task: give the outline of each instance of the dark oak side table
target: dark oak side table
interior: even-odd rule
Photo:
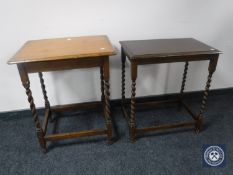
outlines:
[[[107,37],[107,36],[87,36],[83,37],[62,38],[54,39],[49,39],[29,41],[8,61],[8,64],[17,64],[22,83],[26,91],[36,129],[36,133],[41,147],[43,151],[47,151],[46,141],[54,141],[64,139],[81,137],[85,136],[104,135],[106,134],[108,138],[108,142],[111,143],[112,135],[112,123],[110,113],[110,107],[109,98],[110,94],[109,87],[109,56],[117,54]],[[100,67],[101,94],[102,92],[101,101],[96,102],[61,105],[51,107],[47,95],[42,72],[66,70],[84,68],[91,68],[94,67]],[[47,128],[49,119],[52,119],[52,112],[62,112],[79,108],[85,109],[94,108],[100,108],[103,107],[104,114],[106,125],[106,129],[98,129],[67,133],[62,133],[46,135]],[[38,72],[45,103],[45,114],[43,123],[40,122],[30,87],[29,74]]]
[[[197,133],[200,132],[203,121],[203,115],[206,104],[208,94],[210,86],[212,76],[215,71],[220,51],[201,42],[191,38],[181,38],[179,39],[164,39],[142,40],[120,41],[121,47],[122,71],[122,107],[123,113],[128,122],[130,130],[130,136],[131,142],[134,142],[136,138],[136,134],[142,134],[146,132],[179,127],[191,126],[195,126],[195,130]],[[143,104],[137,104],[138,106],[142,105],[147,106],[158,105],[166,103],[180,103],[187,111],[193,118],[194,120],[186,122],[181,122],[173,124],[160,125],[156,126],[140,128],[136,128],[135,117],[135,110],[136,102],[135,104],[136,89],[137,69],[139,65],[152,64],[169,63],[173,62],[185,62],[185,66],[184,70],[182,83],[181,87],[180,94],[175,100],[169,100],[153,102],[147,102]],[[201,61],[203,60],[209,60],[209,64],[208,71],[209,73],[199,113],[195,114],[185,102],[182,98],[184,90],[188,68],[189,62],[192,61]],[[126,107],[125,90],[125,66],[126,56],[130,63],[132,86],[132,91],[130,109],[130,115],[128,115]]]

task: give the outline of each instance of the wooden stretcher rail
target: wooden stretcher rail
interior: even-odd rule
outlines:
[[[148,108],[156,106],[161,106],[159,105],[167,104],[178,103],[179,101],[179,99],[171,99],[167,100],[154,101],[146,102],[140,102],[136,103],[136,109],[137,107],[144,108]]]
[[[136,129],[136,132],[139,133],[143,133],[147,132],[160,130],[165,129],[170,129],[174,128],[183,127],[195,125],[195,122],[194,121],[190,121],[188,122],[182,122],[173,124],[161,125],[149,127],[141,128]]]
[[[103,105],[102,102],[98,101],[94,102],[89,102],[83,103],[79,103],[64,105],[59,105],[51,107],[51,110],[54,112],[64,112],[73,110],[78,109],[89,109],[98,108],[102,108]]]
[[[45,135],[45,139],[49,141],[53,141],[65,139],[75,138],[89,136],[102,135],[107,134],[107,130],[100,129],[96,129],[94,130],[90,130],[75,132],[68,133],[54,134],[46,136]]]

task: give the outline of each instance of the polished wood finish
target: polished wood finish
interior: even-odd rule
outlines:
[[[64,139],[98,135],[107,135],[108,139],[108,143],[112,143],[112,124],[109,99],[110,95],[109,72],[109,56],[115,54],[115,51],[106,36],[92,36],[88,37],[80,37],[70,38],[52,39],[32,41],[27,42],[16,54],[13,58],[8,61],[9,64],[17,64],[22,83],[26,91],[36,129],[37,136],[41,147],[45,153],[47,150],[46,142]],[[94,67],[100,67],[101,97],[101,101],[75,104],[61,105],[51,107],[48,98],[42,72],[74,69],[83,68],[91,68]],[[106,129],[98,129],[68,133],[63,133],[47,135],[46,134],[49,118],[52,122],[52,112],[63,112],[73,110],[78,108],[80,109],[101,108],[102,106],[104,110],[104,116],[106,125]],[[45,103],[45,115],[42,125],[38,115],[30,88],[29,73],[38,73],[41,85],[41,87]]]
[[[200,132],[203,122],[203,115],[206,105],[209,90],[212,76],[216,68],[219,55],[221,52],[214,48],[192,38],[183,38],[179,39],[166,39],[144,40],[120,41],[121,47],[122,73],[122,110],[125,117],[128,123],[130,131],[130,138],[131,142],[134,142],[136,138],[136,134],[139,134],[151,131],[174,128],[178,127],[195,126],[195,130],[197,133]],[[136,104],[135,99],[136,93],[136,89],[137,69],[139,65],[151,64],[172,63],[175,62],[185,62],[183,76],[180,93],[177,99],[166,100],[154,102],[144,102],[144,104]],[[194,120],[195,121],[189,121],[172,124],[163,125],[141,128],[136,128],[135,117],[135,109],[139,107],[147,107],[158,106],[164,104],[168,104],[171,103],[177,103],[184,107]],[[185,87],[189,63],[191,61],[202,61],[204,60],[209,60],[209,72],[201,106],[199,113],[197,114],[191,110],[191,109],[183,100],[183,95]],[[125,99],[125,66],[126,56],[131,64],[131,82],[132,80],[131,89],[131,97],[130,116],[126,110]]]
[[[92,58],[86,58],[82,60],[83,59],[76,59],[58,60],[58,61],[56,60],[44,62],[33,62],[25,64],[26,63],[18,63],[20,64],[24,64],[24,66],[28,73],[46,72],[53,71],[69,70],[74,69],[88,68],[97,67],[103,65],[104,59],[109,57],[96,57]]]
[[[162,39],[142,40],[120,41],[121,46],[122,46],[125,51],[126,56],[130,59],[134,59],[147,58],[151,59],[152,58],[156,59],[160,59],[168,57],[179,56],[185,56],[209,54],[218,54],[221,52],[220,51],[201,42],[192,38],[179,38],[175,39]],[[173,61],[175,62],[178,60],[174,59]]]
[[[8,61],[9,64],[35,62],[42,61],[40,62],[46,61],[63,60],[72,58],[81,59],[89,57],[95,58],[93,57],[106,56],[115,55],[116,53],[107,36],[103,35],[104,36],[91,36],[73,37],[50,39],[34,40],[26,42],[22,48]]]

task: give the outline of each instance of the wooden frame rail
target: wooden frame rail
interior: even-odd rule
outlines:
[[[107,129],[103,130],[105,129],[95,129],[91,130],[88,130],[76,132],[64,133],[53,134],[46,136],[45,135],[45,140],[50,141],[54,141],[66,139],[76,138],[81,137],[92,136],[99,135],[103,135],[107,134]]]
[[[168,100],[161,100],[157,101],[143,102],[137,103],[137,106],[140,107],[146,108],[148,107],[157,106],[155,107],[162,105],[174,103],[179,104],[181,104],[188,113],[196,120],[194,113],[190,108],[183,100],[175,99],[170,99]],[[151,131],[163,130],[168,129],[180,127],[193,126],[191,125],[195,126],[196,122],[197,121],[187,121],[185,122],[179,122],[177,123],[160,125],[147,127],[141,128],[139,128],[135,129],[136,133],[143,133]],[[126,102],[125,104],[121,106],[122,111],[124,116],[127,121],[129,126],[130,126],[130,122],[129,113],[127,112],[127,108],[124,106],[128,104]]]

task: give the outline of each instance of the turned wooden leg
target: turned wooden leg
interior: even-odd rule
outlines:
[[[137,70],[137,66],[136,64],[132,62],[131,65],[131,76],[132,82],[131,89],[132,87],[131,94],[132,92],[131,97],[131,102],[130,119],[129,123],[130,127],[130,140],[132,143],[135,142],[136,136],[136,130],[135,113],[135,102],[136,90],[136,86]]]
[[[105,115],[105,102],[104,87],[104,75],[103,68],[101,65],[100,70],[100,74],[101,88],[101,100],[103,107],[103,111]]]
[[[122,48],[121,49],[121,54],[122,68],[122,106],[124,106],[125,100],[125,65],[126,57],[124,52]]]
[[[100,73],[101,87],[101,100],[103,104],[104,102],[104,80],[103,67],[100,67]]]
[[[28,75],[26,71],[23,66],[24,65],[18,65],[18,68],[20,75],[22,83],[26,91],[26,93],[28,97],[28,102],[30,103],[30,107],[32,114],[36,129],[36,133],[41,147],[44,152],[46,152],[47,148],[46,147],[46,142],[44,138],[44,133],[43,131],[39,120],[37,111],[35,106],[34,101],[31,90],[30,89],[30,83]]]
[[[201,129],[203,122],[203,114],[205,110],[206,106],[207,100],[208,95],[211,82],[212,76],[216,69],[218,58],[218,57],[211,59],[209,63],[209,67],[208,69],[209,73],[206,84],[204,93],[203,94],[203,95],[200,111],[197,117],[195,128],[196,133],[198,133],[202,130]]]
[[[185,64],[183,75],[182,83],[180,93],[180,100],[182,100],[184,90],[186,81],[187,74],[189,63],[190,62],[186,61]]]
[[[109,60],[107,57],[104,62],[103,70],[104,74],[104,99],[105,99],[104,101],[105,109],[104,111],[106,123],[107,131],[108,140],[108,144],[112,144],[112,124],[110,108],[110,103],[109,99],[110,97],[110,93],[109,88],[110,90],[109,77]]]
[[[41,87],[45,103],[45,109],[49,111],[49,118],[51,122],[52,120],[51,110],[50,107],[50,103],[47,96],[47,91],[46,90],[44,81],[42,72],[39,72],[38,74],[40,79]]]

